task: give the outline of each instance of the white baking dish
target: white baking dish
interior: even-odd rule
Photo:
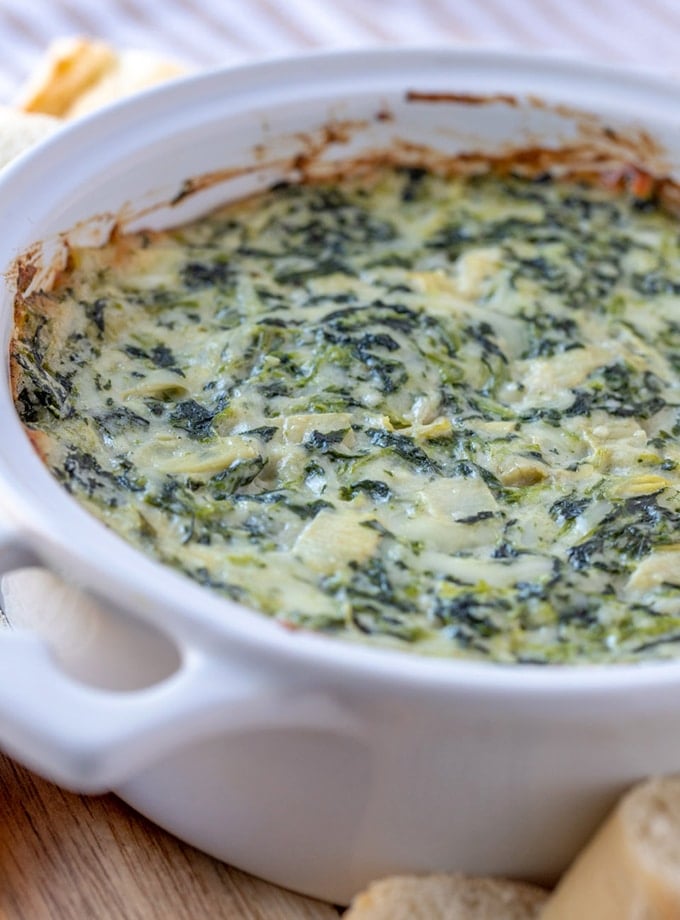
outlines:
[[[118,219],[133,225],[184,220],[217,202],[338,157],[411,143],[446,152],[478,150],[495,153],[533,145],[628,144],[631,157],[644,157],[651,168],[673,176],[680,166],[680,89],[656,79],[545,59],[429,49],[323,55],[246,67],[181,80],[77,123],[24,157],[0,176],[0,265],[8,274],[2,293],[0,501],[11,526],[2,536],[3,568],[38,559],[91,592],[146,638],[149,680],[160,671],[168,675],[146,687],[143,677],[116,691],[74,679],[33,635],[19,631],[0,635],[0,742],[8,752],[55,781],[85,792],[112,788],[136,808],[181,837],[220,858],[283,885],[342,903],[372,877],[401,870],[457,869],[550,881],[562,870],[622,788],[643,775],[680,769],[680,663],[627,666],[540,668],[435,660],[350,645],[315,635],[293,634],[140,555],[85,512],[52,479],[33,450],[15,415],[7,382],[6,353],[12,318],[14,259],[33,247],[32,262],[45,269],[60,255],[59,233],[89,239]]]

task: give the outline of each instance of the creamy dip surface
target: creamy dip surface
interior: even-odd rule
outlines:
[[[282,185],[175,230],[119,236],[100,249],[77,249],[53,289],[18,301],[12,378],[18,412],[50,470],[73,496],[128,542],[218,592],[295,627],[430,655],[532,663],[615,662],[680,654],[680,237],[678,221],[650,202],[582,183],[505,176],[445,177],[423,170],[387,167],[325,184]]]

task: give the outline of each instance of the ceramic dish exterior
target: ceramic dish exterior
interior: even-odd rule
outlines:
[[[372,878],[396,871],[459,870],[549,881],[559,874],[623,788],[644,775],[675,771],[680,765],[680,662],[631,666],[542,668],[429,659],[346,644],[322,636],[290,633],[263,616],[238,607],[136,552],[84,511],[56,484],[33,450],[15,414],[5,365],[0,397],[3,426],[0,459],[1,506],[10,524],[2,536],[3,568],[38,560],[87,590],[131,633],[129,662],[120,665],[119,689],[92,682],[77,681],[35,636],[18,631],[0,634],[0,742],[8,752],[55,781],[82,791],[113,789],[152,820],[209,853],[273,882],[341,903]],[[161,226],[186,220],[236,196],[361,153],[389,150],[417,159],[425,146],[447,156],[466,151],[497,155],[528,147],[611,144],[665,176],[680,173],[680,90],[658,79],[547,59],[429,49],[333,54],[273,62],[183,79],[74,124],[18,161],[0,177],[0,262],[8,277],[0,304],[4,363],[11,329],[14,285],[38,284],[58,262],[65,243],[104,239],[115,221],[124,227]],[[146,650],[137,672],[134,647]]]

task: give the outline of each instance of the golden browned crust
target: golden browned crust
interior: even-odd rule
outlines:
[[[60,118],[75,118],[92,111],[120,98],[183,73],[186,68],[178,62],[152,52],[137,50],[116,50],[105,42],[78,36],[57,39],[50,45],[34,70],[18,93],[17,105],[23,112],[46,114]]]
[[[74,100],[98,81],[115,62],[116,53],[110,46],[103,42],[80,37],[64,37],[52,42],[34,71],[19,92],[18,107],[25,112],[43,113],[63,118]]]
[[[66,113],[66,118],[76,118],[102,107],[114,101],[170,79],[180,76],[185,72],[184,66],[177,62],[151,53],[132,49],[118,54],[113,65],[94,84],[89,87],[74,100]]]
[[[44,432],[40,430],[35,430],[26,428],[26,434],[34,448],[44,462],[47,460],[52,442],[50,437]]]

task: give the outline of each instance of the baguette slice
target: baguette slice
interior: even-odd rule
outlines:
[[[104,42],[80,37],[63,37],[52,42],[24,86],[19,91],[16,105],[21,111],[47,114],[57,117],[64,117],[75,100],[98,81],[108,69],[115,64],[116,52]]]
[[[495,878],[470,877],[458,874],[437,874],[428,876],[396,876],[376,881],[355,897],[343,920],[537,920],[548,894],[544,889],[524,883]]]
[[[185,69],[180,63],[150,51],[134,50],[117,50],[102,41],[80,37],[65,37],[53,41],[33,73],[18,94],[17,107],[24,112],[48,114],[60,118],[74,118],[152,85],[184,73]]]
[[[563,877],[541,916],[541,920],[577,920],[588,917],[598,920],[678,920],[680,916],[680,775],[649,780],[635,787],[623,797],[608,820],[603,824]]]
[[[48,115],[36,114],[17,111],[8,107],[0,106],[0,167],[4,166],[21,153],[55,131],[61,124],[60,120]]]
[[[104,72],[99,79],[75,98],[65,113],[66,118],[76,118],[119,99],[183,74],[187,70],[181,64],[150,52],[134,49],[127,49],[119,52],[113,65]]]

